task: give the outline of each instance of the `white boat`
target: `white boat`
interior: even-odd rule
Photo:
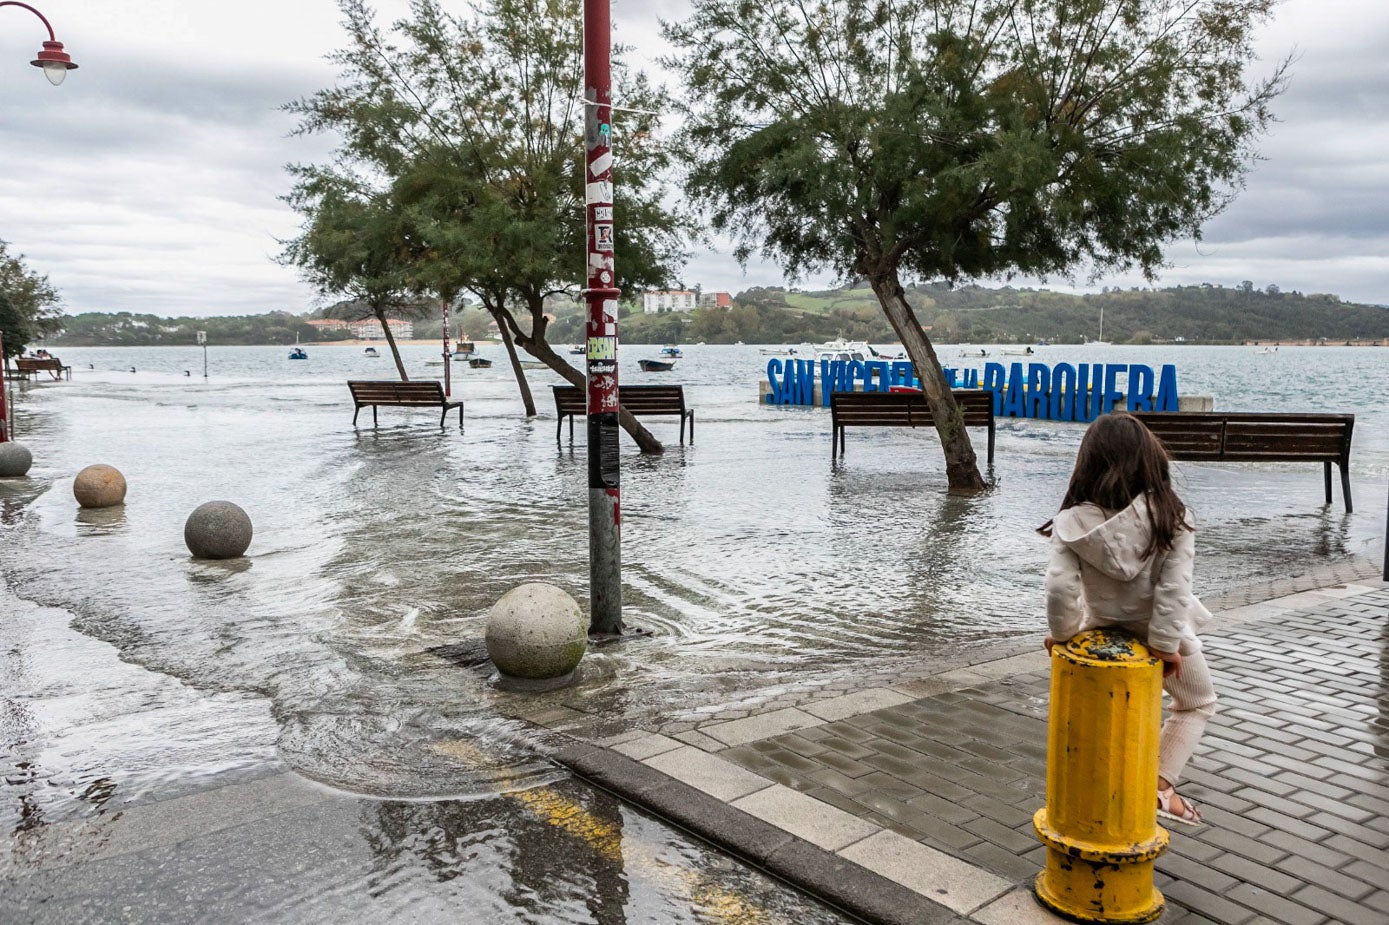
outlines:
[[[814,346],[814,354],[816,361],[825,360],[836,361],[840,360],[865,362],[873,360],[894,361],[905,361],[909,359],[904,350],[893,354],[880,352],[867,342],[859,341],[847,341],[841,337],[833,341]]]
[[[760,354],[764,356],[790,356],[794,357],[799,355],[798,350],[794,347],[774,347],[772,348],[760,348]]]
[[[570,347],[569,352],[572,355],[586,355],[586,346],[582,344],[575,344]]]
[[[1031,346],[1024,348],[1004,348],[999,351],[1000,355],[1009,356],[1031,356],[1036,353]]]
[[[959,353],[959,358],[985,358],[991,355],[989,353],[985,348],[981,348],[977,351],[972,352],[968,351],[963,351]]]
[[[659,352],[660,359],[677,359],[683,357],[683,354],[677,345],[664,345]]]
[[[469,360],[476,352],[476,344],[465,337],[456,342],[452,356],[453,360],[459,362]]]
[[[365,347],[364,354],[367,357],[373,357],[371,358],[379,357],[379,354],[375,347]]]
[[[1255,350],[1256,355],[1272,355],[1277,353],[1278,347],[1264,347],[1256,351]]]

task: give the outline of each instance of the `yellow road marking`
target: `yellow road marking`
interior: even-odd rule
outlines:
[[[624,841],[621,828],[594,815],[578,803],[548,786],[502,793],[504,798],[517,802],[545,822],[582,841],[601,857],[651,881],[658,881],[681,892],[707,916],[734,925],[759,925],[785,920],[692,870],[674,866],[662,859],[647,845],[629,838]],[[435,751],[466,762],[469,766],[499,769],[499,762],[472,743],[461,739],[434,744]]]

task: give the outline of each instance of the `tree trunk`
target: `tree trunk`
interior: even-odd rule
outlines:
[[[949,491],[953,493],[975,493],[985,489],[986,485],[978,469],[976,456],[966,430],[962,414],[954,400],[933,346],[906,299],[894,265],[879,268],[870,275],[870,283],[889,321],[913,363],[940,438],[945,459]]]
[[[383,307],[373,307],[373,311],[382,327],[386,339],[402,381],[410,381],[392,332],[387,322],[385,311]]]
[[[515,379],[522,398],[526,415],[529,419],[537,415],[534,399],[517,353],[510,328],[499,310],[488,309],[497,322]]]
[[[528,338],[523,345],[530,354],[540,360],[571,384],[583,390],[587,384],[584,372],[576,368],[553,350],[547,341]],[[619,405],[619,423],[622,427],[636,443],[641,453],[645,454],[658,455],[664,453],[664,447],[626,408]]]

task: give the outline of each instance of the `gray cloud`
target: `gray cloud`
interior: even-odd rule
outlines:
[[[306,308],[316,294],[272,259],[298,220],[278,198],[289,188],[284,163],[321,161],[330,147],[326,139],[288,137],[295,123],[279,106],[331,82],[334,70],[320,59],[342,42],[336,9],[328,0],[289,5],[273,0],[245,0],[238,8],[148,0],[138,4],[139,23],[125,22],[115,7],[94,9],[84,31],[67,26],[78,14],[55,0],[51,18],[82,66],[60,89],[50,88],[9,40],[0,63],[0,235],[61,289],[69,310],[124,310],[165,314],[212,314]],[[1275,108],[1282,120],[1264,141],[1245,189],[1226,212],[1209,223],[1202,244],[1175,242],[1161,283],[1257,281],[1305,291],[1331,291],[1359,301],[1389,302],[1388,150],[1389,22],[1389,7],[1358,0],[1289,0],[1258,44],[1266,67],[1297,48],[1292,84]],[[689,0],[612,0],[616,39],[633,47],[633,61],[649,68],[666,50],[658,21],[685,15]],[[697,250],[683,275],[688,283],[729,290],[784,282],[777,267],[757,261],[744,273],[721,242],[714,250]],[[1142,284],[1138,278],[1115,276],[1095,284]],[[386,14],[398,15],[404,0],[385,0]],[[828,284],[822,275],[802,282],[808,287]]]

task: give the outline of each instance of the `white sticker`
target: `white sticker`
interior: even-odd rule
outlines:
[[[596,206],[594,209],[594,220],[598,222],[609,222],[613,221],[613,206]]]
[[[613,224],[596,224],[594,227],[595,236],[594,245],[595,250],[602,251],[611,251],[614,249],[613,232]]]
[[[612,205],[613,184],[609,181],[594,181],[586,184],[586,203],[593,205]]]
[[[609,150],[593,160],[589,167],[591,176],[596,178],[599,177],[611,169],[613,159],[612,154]]]

